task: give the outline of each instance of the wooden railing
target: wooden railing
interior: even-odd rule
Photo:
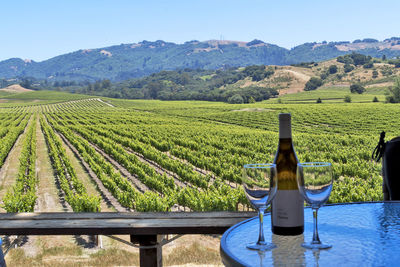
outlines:
[[[0,235],[7,235],[96,235],[130,235],[130,239],[132,243],[139,244],[140,266],[162,266],[162,247],[159,242],[161,236],[171,234],[221,234],[234,224],[257,215],[253,212],[206,212],[174,213],[112,213],[102,212],[100,213],[4,213],[0,214]]]

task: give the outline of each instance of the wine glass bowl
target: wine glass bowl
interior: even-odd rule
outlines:
[[[299,163],[298,166],[297,172],[298,179],[297,179],[300,192],[304,198],[306,202],[310,204],[313,207],[319,207],[326,203],[329,198],[330,194],[332,190],[332,181],[331,164],[324,162],[308,162],[306,163]]]
[[[307,162],[305,163],[297,163],[297,181],[300,193],[313,210],[314,224],[314,230],[312,242],[302,244],[303,247],[311,249],[325,249],[330,248],[333,246],[321,243],[318,233],[317,220],[318,210],[322,205],[326,203],[332,190],[333,180],[331,163],[325,162]]]
[[[277,189],[276,168],[275,164],[260,163],[262,164],[245,164],[243,170],[242,185],[247,198],[253,207],[258,211],[260,227],[259,232],[259,238],[256,243],[248,244],[246,248],[262,251],[271,249],[275,247],[273,244],[265,242],[263,231],[263,220],[264,212],[267,208],[276,194]]]

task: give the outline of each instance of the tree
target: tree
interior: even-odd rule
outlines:
[[[349,95],[345,96],[344,101],[344,102],[349,103],[352,101],[350,96]]]
[[[365,89],[362,85],[358,84],[352,84],[350,87],[351,94],[352,93],[356,93],[361,94],[366,91],[365,90]]]
[[[236,94],[234,95],[228,99],[228,102],[232,104],[242,104],[244,101],[243,97],[239,94]]]
[[[372,102],[379,102],[378,98],[376,96],[374,97]]]
[[[104,79],[101,83],[101,87],[104,89],[108,89],[111,88],[111,81],[107,79]]]
[[[330,65],[328,70],[330,74],[335,74],[336,73],[338,69],[336,65]]]
[[[373,68],[373,63],[372,62],[368,62],[364,64],[363,63],[363,68],[367,69],[372,68]]]
[[[248,103],[252,104],[257,102],[255,100],[251,95],[248,100]]]
[[[387,60],[386,59],[386,55],[383,55],[382,58],[383,61]]]
[[[305,91],[309,91],[314,90],[321,86],[323,83],[321,79],[317,77],[311,77],[309,81],[305,84],[305,88],[304,89]]]
[[[28,79],[24,79],[20,82],[20,86],[21,86],[25,88],[30,89],[32,88],[32,81]]]
[[[323,80],[325,80],[329,75],[329,73],[327,72],[323,72],[320,74],[320,78]]]
[[[367,63],[370,59],[369,57],[362,54],[355,53],[354,52],[351,56],[353,60],[355,66],[356,65],[363,65]]]
[[[322,99],[320,98],[318,98],[316,102],[317,103],[322,103]]]
[[[372,78],[374,79],[378,77],[378,71],[377,70],[373,70],[372,74]]]
[[[353,66],[349,64],[345,64],[344,67],[344,72],[347,73],[352,71],[353,69],[354,71],[354,66]]]
[[[159,81],[155,82],[149,82],[146,87],[148,96],[149,98],[156,99],[158,95],[159,92],[162,91],[163,87],[164,87],[162,83]]]
[[[389,103],[400,103],[400,78],[397,78],[395,81],[395,82],[394,86],[391,86],[387,89],[389,89],[388,96],[387,94],[386,101]]]

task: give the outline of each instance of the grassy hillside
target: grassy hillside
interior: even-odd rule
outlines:
[[[91,96],[79,94],[73,94],[66,92],[48,91],[42,90],[44,91],[35,91],[16,93],[11,93],[4,91],[4,92],[0,90],[0,107],[28,106],[36,105],[40,105],[70,101],[91,98],[93,97]]]
[[[81,94],[115,98],[136,99],[185,100],[217,101],[240,104],[264,101],[279,96],[279,101],[303,101],[313,102],[320,98],[323,102],[330,101],[342,102],[348,94],[353,102],[368,102],[373,100],[384,101],[387,89],[400,74],[400,60],[374,58],[360,54],[354,53],[321,62],[305,62],[289,66],[265,65],[255,65],[244,67],[235,67],[220,70],[188,69],[169,71],[163,71],[138,79],[129,79],[122,82],[112,82],[108,80],[100,80],[93,83],[86,83],[82,84],[63,82],[35,84],[36,89],[48,89],[60,91],[66,91]],[[350,94],[351,85],[358,85],[363,87],[367,90],[362,95]],[[54,97],[44,92],[43,100]],[[25,97],[22,95],[17,98]]]
[[[164,71],[139,79],[129,80],[119,83],[99,82],[78,88],[72,88],[76,92],[120,98],[175,100],[197,100],[220,101],[232,103],[248,103],[254,100],[258,102],[279,95],[282,100],[308,100],[315,101],[319,98],[331,101],[343,101],[344,97],[350,93],[350,86],[356,84],[363,86],[367,90],[364,94],[351,96],[353,102],[370,102],[375,96],[380,101],[385,100],[385,92],[389,86],[393,85],[394,79],[400,75],[400,69],[397,60],[385,60],[367,57],[360,54],[355,54],[363,59],[350,63],[343,63],[343,58],[337,58],[317,63],[313,62],[297,64],[292,66],[268,66],[260,65],[213,71],[209,70],[194,70],[188,69],[176,71]],[[309,89],[308,84],[311,78],[320,80],[320,84],[314,88]],[[347,60],[354,60],[348,57],[343,57]],[[301,93],[306,90],[310,92]]]

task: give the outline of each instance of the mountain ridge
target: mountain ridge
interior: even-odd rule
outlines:
[[[144,40],[138,43],[123,44],[91,49],[82,49],[38,62],[31,60],[25,60],[18,58],[12,58],[0,62],[0,79],[32,77],[38,79],[80,81],[94,81],[105,78],[115,81],[141,77],[164,70],[172,70],[188,68],[194,69],[198,68],[213,70],[223,68],[254,65],[288,65],[302,62],[321,61],[354,52],[377,57],[385,56],[391,58],[400,56],[400,37],[393,37],[380,41],[370,38],[366,38],[362,40],[334,42],[307,43],[288,49],[256,39],[250,42],[222,40],[216,40],[200,41],[194,40],[179,44],[158,40],[153,42]]]

